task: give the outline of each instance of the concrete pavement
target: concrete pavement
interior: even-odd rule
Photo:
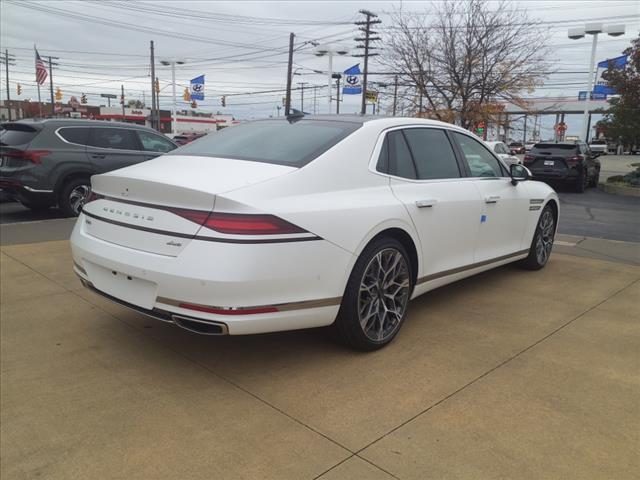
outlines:
[[[615,478],[620,480],[638,478],[640,438],[640,309],[640,267],[555,253],[544,270],[531,273],[507,266],[432,292],[412,302],[409,319],[393,345],[371,354],[354,353],[333,343],[321,329],[246,337],[201,337],[123,309],[81,288],[72,271],[67,241],[3,246],[0,263],[1,421],[2,478],[154,478],[403,479],[444,478]]]

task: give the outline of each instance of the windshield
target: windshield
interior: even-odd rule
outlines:
[[[360,127],[360,123],[351,122],[303,119],[292,123],[284,119],[282,120],[261,120],[221,130],[214,135],[204,136],[196,142],[188,144],[170,153],[170,155],[186,155],[219,157],[299,167],[305,165],[336,144]]]

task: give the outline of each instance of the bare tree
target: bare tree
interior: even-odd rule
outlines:
[[[393,25],[389,29],[381,62],[400,77],[402,85],[411,85],[412,94],[405,86],[405,98],[413,96],[417,111],[424,116],[450,122],[454,121],[467,129],[480,119],[490,120],[501,113],[496,101],[505,100],[518,104],[522,104],[522,94],[540,85],[549,72],[549,53],[541,26],[507,0],[491,4],[480,0],[446,1],[432,5],[433,9],[423,15],[396,10],[392,16]]]

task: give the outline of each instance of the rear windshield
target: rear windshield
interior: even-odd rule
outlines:
[[[576,151],[578,145],[568,144],[537,144],[532,148],[531,153],[543,153],[553,155],[565,155]]]
[[[38,130],[26,125],[16,124],[4,124],[0,130],[0,145],[9,146],[28,144],[38,134]]]
[[[300,167],[308,163],[336,144],[361,126],[359,123],[317,120],[301,120],[291,123],[284,119],[282,120],[267,120],[257,121],[225,129],[213,134],[202,137],[198,142],[190,143],[175,150],[169,155],[186,155],[220,157]]]

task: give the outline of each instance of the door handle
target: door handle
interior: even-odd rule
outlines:
[[[485,203],[490,204],[494,204],[498,202],[501,198],[502,197],[495,195],[497,196],[489,196],[485,197]]]
[[[106,158],[106,154],[91,154],[91,157],[95,159],[102,159]]]
[[[415,203],[418,208],[432,207],[437,204],[437,200],[435,199],[420,199],[422,200],[417,200]]]

